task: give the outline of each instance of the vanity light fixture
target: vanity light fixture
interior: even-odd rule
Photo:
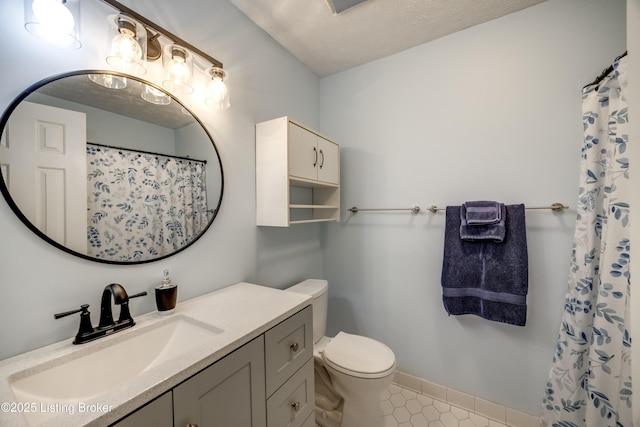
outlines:
[[[165,74],[165,79],[163,82],[163,86],[173,93],[179,95],[188,94],[193,93],[193,61],[192,54],[185,48],[176,44],[172,44],[164,47],[162,56],[163,60],[163,67]]]
[[[193,93],[195,87],[200,87],[195,79],[206,79],[201,86],[206,87],[205,104],[224,109],[230,107],[227,83],[228,75],[223,69],[223,64],[204,52],[115,0],[100,0],[118,11],[117,19],[110,18],[110,42],[127,42],[119,48],[114,48],[106,61],[116,69],[124,73],[139,75],[145,73],[139,67],[146,70],[145,61],[153,61],[162,56],[162,70],[164,74],[162,85],[169,91],[176,95],[183,95]],[[146,90],[147,95],[142,94],[145,100],[154,99]],[[132,39],[136,40],[140,50],[132,43]]]
[[[77,48],[81,48],[80,33],[80,0],[24,0],[24,9],[25,29],[36,37],[56,45],[64,47]]]
[[[221,68],[217,67],[211,67],[206,70],[206,73],[211,79],[207,86],[206,93],[205,103],[218,109],[225,109],[229,108],[230,104],[229,94],[227,85],[228,77],[228,73]]]

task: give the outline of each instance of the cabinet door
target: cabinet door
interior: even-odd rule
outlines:
[[[319,154],[317,146],[317,135],[293,123],[288,123],[289,136],[289,175],[296,177],[314,180],[317,180],[317,167],[319,159]]]
[[[112,425],[112,427],[173,427],[172,392],[167,392],[150,403],[134,412],[122,420]]]
[[[174,402],[175,426],[182,427],[194,423],[200,427],[266,427],[264,353],[264,338],[260,336],[194,376],[175,388],[173,392]]]
[[[319,157],[318,164],[318,180],[320,181],[338,184],[339,182],[340,161],[339,156],[339,146],[332,142],[318,136],[318,153]]]

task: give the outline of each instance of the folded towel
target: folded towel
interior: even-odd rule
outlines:
[[[523,204],[506,206],[505,226],[506,230],[504,239],[501,243],[484,240],[480,241],[465,241],[460,238],[461,219],[459,206],[450,206],[446,208],[446,220],[444,254],[442,276],[443,300],[446,311],[451,315],[473,314],[489,320],[521,326],[526,324],[526,297],[528,290],[528,259],[526,239],[525,208]]]
[[[460,208],[460,238],[466,240],[488,240],[498,242],[503,242],[506,230],[505,226],[506,212],[504,203],[480,201],[477,202],[465,202]]]
[[[471,225],[494,224],[501,220],[502,214],[501,204],[495,201],[467,201],[461,207],[461,216],[464,224]]]

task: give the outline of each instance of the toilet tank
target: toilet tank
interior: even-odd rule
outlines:
[[[312,302],[313,314],[313,335],[314,343],[318,342],[325,334],[326,330],[326,326],[328,302],[328,283],[326,280],[314,279],[308,279],[284,290],[288,291],[311,296],[313,298]]]

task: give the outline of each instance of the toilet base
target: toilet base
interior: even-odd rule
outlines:
[[[332,411],[316,406],[315,413],[315,425],[322,427],[341,427],[342,416],[341,412],[336,410]]]
[[[382,427],[383,423],[382,418],[382,412],[380,403],[380,399],[376,400],[367,399],[367,400],[348,399],[344,401],[343,414],[341,427]]]
[[[384,376],[375,379],[369,378],[363,378],[350,376],[338,371],[329,365],[324,365],[332,380],[332,384],[338,394],[343,397],[342,420],[341,427],[382,427],[383,423],[382,416],[381,398],[382,394],[392,382],[393,374],[395,370],[395,363],[393,368]]]

